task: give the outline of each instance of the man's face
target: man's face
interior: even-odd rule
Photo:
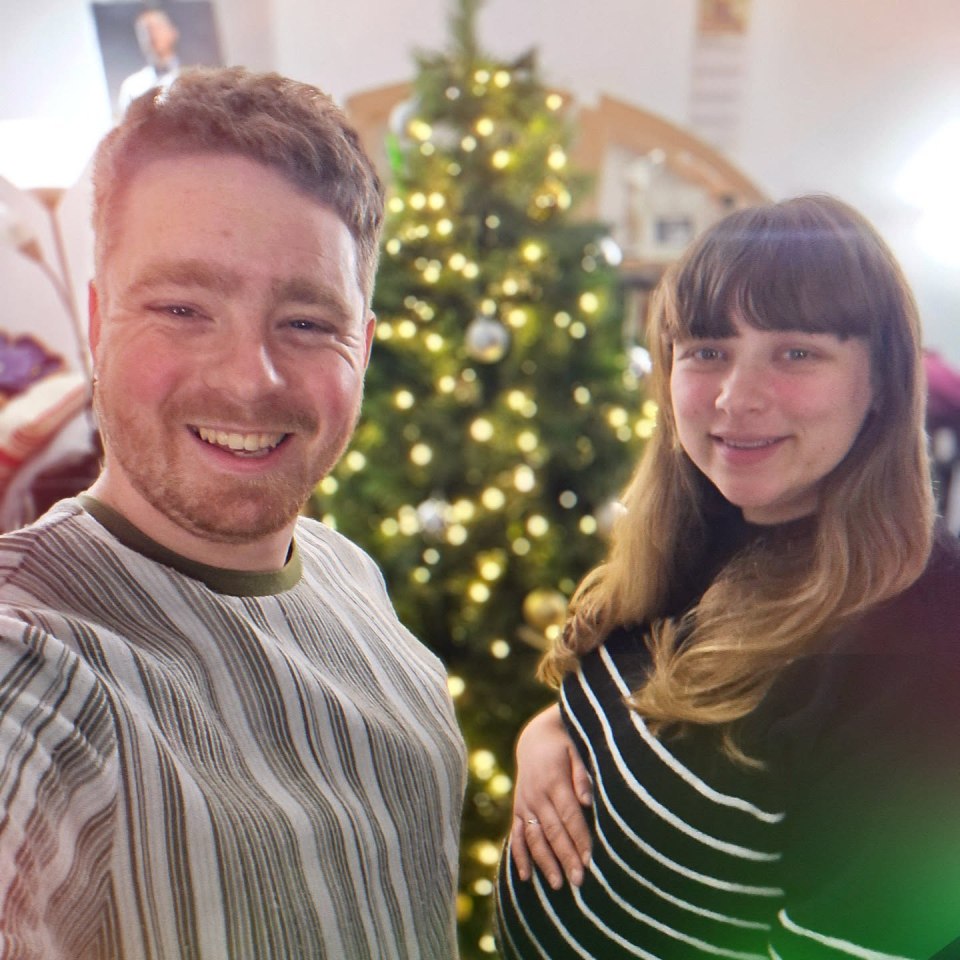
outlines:
[[[144,14],[141,20],[137,25],[137,35],[143,54],[151,63],[160,64],[165,64],[175,55],[177,42],[179,37],[178,31],[171,21],[161,12],[152,11]]]
[[[106,450],[105,471],[96,491],[148,534],[172,523],[191,538],[223,544],[253,544],[289,527],[316,483],[336,463],[352,433],[358,415],[373,329],[358,283],[355,243],[338,215],[303,194],[269,168],[238,156],[203,155],[156,160],[136,174],[121,200],[104,260],[91,295],[91,338],[98,378],[95,401]]]

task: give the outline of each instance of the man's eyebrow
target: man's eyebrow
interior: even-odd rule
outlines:
[[[131,292],[138,293],[157,286],[170,285],[185,287],[197,287],[225,295],[234,293],[242,287],[243,281],[239,273],[196,259],[176,260],[158,261],[147,266],[131,287]]]

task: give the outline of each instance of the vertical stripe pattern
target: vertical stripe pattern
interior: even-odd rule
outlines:
[[[32,528],[0,538],[0,952],[4,960],[368,960],[373,957],[445,960],[456,955],[453,908],[465,758],[440,663],[397,622],[376,567],[357,548],[323,526],[302,519],[295,534],[304,572],[290,589],[267,596],[227,596],[123,546],[74,501],[64,501]]]

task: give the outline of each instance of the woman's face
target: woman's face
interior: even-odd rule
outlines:
[[[741,508],[746,520],[766,525],[784,522],[816,512],[821,483],[848,453],[873,403],[869,347],[865,339],[854,337],[842,340],[831,334],[757,329],[734,317],[734,336],[676,341],[669,389],[680,442],[689,457],[731,503]]]

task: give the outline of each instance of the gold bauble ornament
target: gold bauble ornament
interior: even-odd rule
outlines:
[[[567,614],[567,599],[560,591],[544,588],[539,588],[530,592],[523,601],[522,612],[527,623],[538,630],[543,631],[552,626],[560,626],[565,622]]]

